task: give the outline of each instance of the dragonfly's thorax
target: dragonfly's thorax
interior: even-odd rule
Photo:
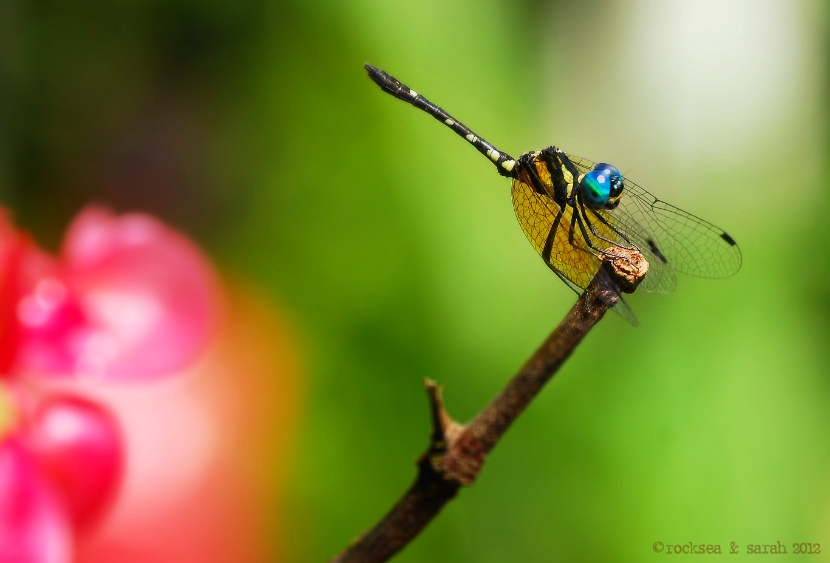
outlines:
[[[550,147],[541,151],[531,151],[519,157],[517,177],[534,188],[537,193],[548,196],[558,204],[563,205],[572,199],[575,187],[579,185],[581,177],[564,155],[555,147]],[[574,181],[575,174],[577,179]]]
[[[623,193],[624,185],[623,177],[615,167],[604,163],[596,164],[593,169],[584,173],[573,163],[567,155],[554,145],[541,151],[531,151],[521,156],[513,175],[533,187],[537,194],[548,196],[561,206],[580,204],[595,210],[604,209],[611,210],[618,206]]]

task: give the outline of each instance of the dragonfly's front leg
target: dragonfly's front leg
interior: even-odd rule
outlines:
[[[582,217],[592,234],[599,239],[615,246],[622,247],[624,246],[613,240],[604,237],[597,232],[588,216],[584,203],[580,200],[579,202],[580,206],[580,210]],[[612,232],[616,234],[626,242],[629,248],[631,248],[629,240],[617,229],[605,220],[605,218],[592,210],[593,215],[604,225],[609,228]]]
[[[594,210],[590,210],[592,215],[604,225],[610,229],[616,234],[624,241],[625,241],[626,245],[622,245],[617,242],[617,246],[624,247],[630,249],[639,248],[619,229],[607,221],[602,215],[598,213]],[[586,210],[586,220],[588,220]]]
[[[614,259],[623,259],[630,262],[626,257],[610,251],[606,249],[600,248],[594,245],[585,227],[582,219],[579,215],[578,210],[574,209],[574,217],[579,227],[588,249],[582,249],[592,254],[599,259],[603,261],[603,257],[610,257]],[[607,239],[603,239],[617,247],[616,243],[612,241],[607,241]]]
[[[569,244],[574,247],[589,253],[602,260],[600,254],[613,256],[613,254],[603,249],[598,248],[594,246],[589,236],[579,215],[579,211],[577,207],[577,198],[575,193],[568,201],[568,205],[572,207],[572,213],[569,234]],[[587,249],[581,245],[577,245],[574,238],[577,224],[579,226],[583,239],[588,247]]]

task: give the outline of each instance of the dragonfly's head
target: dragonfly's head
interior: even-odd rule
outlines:
[[[624,188],[624,180],[618,169],[611,165],[604,163],[595,164],[593,169],[584,175],[581,184],[582,192],[588,206],[593,209],[614,209],[619,204]]]

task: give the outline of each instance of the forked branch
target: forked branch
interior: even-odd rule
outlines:
[[[440,388],[434,381],[425,380],[432,416],[432,430],[430,446],[417,462],[418,474],[415,482],[384,518],[332,559],[329,563],[378,563],[386,561],[410,542],[438,513],[444,505],[455,496],[461,486],[473,484],[487,456],[513,422],[560,367],[587,334],[620,298],[619,287],[632,292],[647,273],[648,265],[639,253],[634,250],[632,255],[604,263],[591,283],[564,319],[494,400],[466,425],[456,424],[445,411]]]

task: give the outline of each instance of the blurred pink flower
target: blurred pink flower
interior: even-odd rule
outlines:
[[[16,439],[10,437],[0,442],[0,525],[0,563],[66,563],[71,561],[70,540],[71,534],[66,515],[58,498],[51,490],[49,484],[40,473],[32,456]]]
[[[83,398],[64,395],[55,395],[40,402],[29,418],[24,436],[44,473],[62,495],[72,523],[78,528],[90,525],[112,499],[121,478],[124,454],[118,425],[110,413],[97,404]]]
[[[25,291],[16,307],[21,329],[17,353],[17,369],[53,375],[69,375],[115,380],[149,379],[166,375],[182,368],[203,352],[217,322],[218,284],[210,264],[196,246],[183,236],[146,214],[130,214],[117,217],[105,209],[92,207],[83,211],[69,227],[59,258],[30,256],[23,273]]]
[[[73,561],[72,542],[77,532],[93,524],[112,501],[122,479],[126,459],[120,425],[100,403],[63,392],[66,384],[55,380],[54,375],[65,380],[141,382],[160,378],[184,369],[205,351],[217,327],[220,296],[219,284],[207,259],[187,238],[146,214],[116,216],[103,208],[92,207],[82,211],[69,228],[58,257],[38,249],[29,236],[16,230],[0,208],[0,381],[6,380],[0,390],[14,396],[13,425],[0,429],[0,563],[59,563]]]
[[[4,209],[0,208],[0,378],[10,375],[10,366],[15,360],[18,349],[18,344],[20,328],[17,318],[17,302],[21,293],[20,264],[36,251],[34,245],[28,235],[17,231],[9,221],[8,214]]]

